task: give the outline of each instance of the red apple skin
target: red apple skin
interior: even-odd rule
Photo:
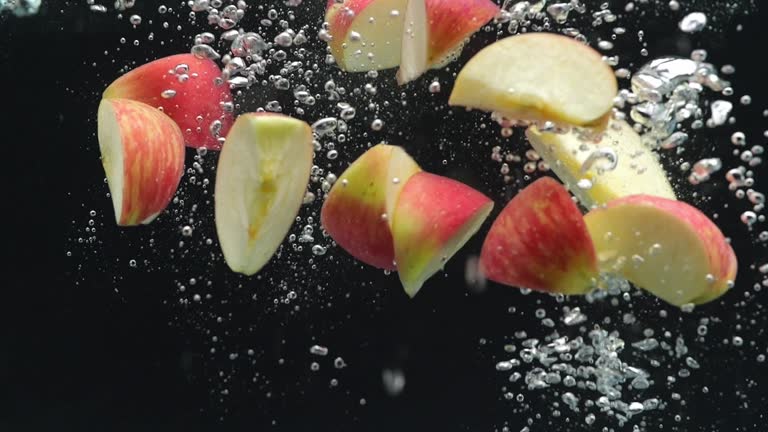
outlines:
[[[381,0],[347,0],[342,3],[340,3],[335,0],[328,0],[326,10],[325,21],[330,24],[330,32],[333,39],[329,43],[338,65],[344,69],[343,59],[343,55],[335,55],[343,52],[343,45],[350,28],[357,14],[364,10],[368,5],[374,1],[383,1]]]
[[[169,117],[151,106],[135,101],[123,99],[108,99],[101,102],[111,105],[120,126],[120,135],[123,145],[123,188],[122,211],[120,215],[116,215],[118,225],[129,226],[147,223],[166,208],[176,191],[184,170],[184,140],[180,129]]]
[[[488,0],[426,0],[427,21],[429,26],[428,51],[427,64],[433,64],[439,61],[468,37],[476,32],[484,25],[498,14],[500,8],[494,3]]]
[[[533,289],[547,292],[569,294],[582,294],[589,291],[598,272],[596,252],[580,211],[565,188],[553,178],[544,177],[532,183],[517,194],[506,206],[494,222],[483,244],[480,261],[481,269],[487,278],[502,284]]]
[[[221,121],[220,137],[225,137],[233,122],[233,113],[225,111],[221,104],[232,102],[232,94],[226,82],[217,85],[214,81],[222,76],[220,68],[211,59],[201,59],[191,54],[179,54],[162,58],[143,65],[125,74],[113,82],[104,92],[103,98],[122,98],[136,100],[154,107],[159,107],[179,125],[187,145],[194,148],[205,147],[211,150],[219,150],[221,145],[218,139],[211,133],[210,126],[215,119]],[[189,68],[187,74],[190,78],[185,82],[179,82],[179,75],[172,73],[179,64],[186,64]],[[166,90],[176,90],[175,96],[166,99],[161,94]],[[198,116],[202,116],[202,121],[198,121]]]

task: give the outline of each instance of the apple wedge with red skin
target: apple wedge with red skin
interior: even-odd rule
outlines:
[[[187,145],[194,148],[204,147],[213,150],[218,150],[222,147],[219,137],[225,137],[233,121],[233,113],[224,106],[232,102],[232,96],[228,85],[221,77],[221,70],[212,60],[199,58],[192,54],[180,54],[162,58],[143,65],[126,73],[108,86],[102,97],[107,99],[114,98],[132,99],[160,109],[179,125]]]
[[[429,69],[443,67],[455,59],[461,51],[464,41],[499,13],[499,6],[488,0],[409,0],[404,19],[405,23],[402,44],[400,68],[397,74],[398,83],[402,85],[417,78]]]
[[[606,206],[590,211],[584,219],[597,251],[601,270],[621,275],[634,284],[650,292],[668,303],[679,306],[690,303],[701,304],[714,300],[726,292],[734,283],[738,267],[735,253],[721,231],[708,217],[695,207],[683,202],[650,195],[632,195],[611,201]]]
[[[445,264],[479,229],[493,208],[493,202],[481,193],[463,183],[444,177],[422,171],[413,175],[404,186],[396,203],[392,223],[395,257],[399,277],[407,294],[412,297],[416,295],[426,280],[442,268]]]
[[[488,279],[506,285],[532,289],[551,293],[570,294],[585,294],[593,288],[598,272],[596,253],[580,211],[565,188],[553,178],[544,177],[532,183],[517,194],[506,206],[494,222],[483,244],[480,260],[481,271]]]
[[[395,271],[395,260],[391,227],[393,209],[403,187],[410,177],[421,170],[414,160],[400,147],[383,144],[379,144],[369,149],[349,166],[341,175],[327,196],[321,211],[321,224],[337,244],[358,260],[375,267]]]
[[[102,162],[111,194],[117,225],[130,226],[149,223],[166,208],[176,191],[184,170],[184,141],[180,129],[172,119],[158,109],[140,102],[124,99],[103,99],[99,105],[97,121],[98,138]]]

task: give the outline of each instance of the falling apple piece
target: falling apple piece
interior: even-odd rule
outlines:
[[[353,72],[362,72],[392,68],[400,65],[402,27],[405,11],[408,0],[348,0],[341,2],[334,0],[328,0],[325,19],[328,24],[328,32],[331,38],[329,42],[332,54],[338,66],[343,70]]]
[[[565,188],[554,179],[545,177],[534,182],[519,192],[507,205],[494,222],[483,244],[480,261],[481,270],[489,280],[508,285],[561,294],[585,294],[593,288],[598,272],[595,250],[580,211]]]
[[[334,240],[339,245],[358,260],[378,268],[394,270],[394,253],[392,236],[390,227],[395,203],[403,187],[411,176],[421,170],[414,160],[400,147],[383,144],[379,144],[369,149],[346,169],[335,183],[324,202],[321,213],[321,224]]]
[[[166,207],[175,193],[182,175],[184,166],[184,143],[182,134],[177,125],[166,115],[157,109],[143,103],[124,99],[105,99],[99,104],[97,122],[99,147],[112,199],[117,224],[124,226],[147,224],[156,218]]]
[[[222,149],[218,162],[215,189],[215,221],[217,233],[226,262],[233,271],[249,275],[257,273],[270,259],[277,250],[294,221],[303,200],[308,182],[313,155],[312,132],[309,125],[302,121],[278,114],[264,113],[250,113],[240,115],[227,136],[227,144]]]
[[[212,60],[199,58],[192,54],[180,54],[162,58],[143,65],[125,74],[113,82],[104,92],[103,98],[122,98],[136,100],[161,109],[179,125],[188,146],[196,148],[203,147],[213,150],[221,149],[220,137],[225,137],[234,119],[231,110],[232,95],[228,85],[221,77],[221,70]]]
[[[529,33],[505,38],[486,47],[472,58],[459,73],[448,104],[497,112],[509,119],[542,122],[549,121],[560,124],[598,129],[604,128],[610,115],[618,87],[613,70],[603,61],[600,54],[588,46],[568,37],[549,33]]]
[[[573,132],[562,134],[547,132],[541,132],[534,126],[527,129],[526,134],[534,149],[576,196],[585,207],[590,208],[624,196],[639,194],[652,195],[670,199],[677,199],[666,173],[658,160],[659,155],[644,144],[640,136],[625,121],[614,121],[605,131],[602,139],[597,143],[580,139],[577,133]]]
[[[737,271],[737,260],[733,250],[718,227],[705,215],[694,207],[683,202],[647,195],[633,195],[609,202],[605,207],[593,210],[585,216],[585,222],[595,245],[601,269],[605,271],[620,274],[631,282],[671,304],[679,306],[690,303],[701,304],[718,298],[733,285]]]
[[[461,51],[465,40],[477,31],[499,12],[499,6],[488,0],[409,0],[405,13],[400,68],[397,74],[397,80],[401,85],[414,80],[430,68],[443,67],[456,58]]]
[[[407,294],[412,297],[420,290],[424,282],[442,268],[445,264],[478,230],[493,208],[493,202],[481,193],[462,183],[440,176],[421,171],[412,176],[405,185],[395,206],[392,224],[392,230],[396,263],[400,279]]]

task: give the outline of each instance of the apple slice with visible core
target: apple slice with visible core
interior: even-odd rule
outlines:
[[[218,137],[225,137],[233,121],[231,110],[232,95],[228,85],[221,77],[221,70],[212,60],[199,58],[192,54],[180,54],[162,58],[143,65],[125,74],[113,82],[104,92],[103,98],[122,98],[136,100],[161,109],[179,125],[188,146],[196,148],[203,147],[213,150],[222,148]]]
[[[143,103],[124,99],[109,99],[101,101],[98,110],[97,124],[99,147],[112,199],[117,225],[128,226],[150,223],[165,209],[176,191],[183,172],[184,164],[184,140],[179,127],[166,115],[157,109]]]
[[[392,231],[397,268],[401,282],[407,294],[412,297],[419,291],[425,281],[442,268],[445,264],[478,230],[493,208],[493,202],[481,193],[464,184],[448,178],[422,171],[412,176],[404,186],[395,206],[392,224]]]
[[[409,0],[405,15],[400,68],[397,74],[398,83],[402,85],[417,78],[430,68],[445,66],[458,56],[465,40],[477,31],[499,12],[499,6],[488,0]]]
[[[268,262],[282,242],[294,222],[306,192],[313,157],[312,132],[309,124],[284,115],[267,113],[249,113],[240,115],[227,136],[227,143],[222,149],[218,162],[215,189],[215,221],[217,233],[226,262],[233,271],[249,275],[255,274]]]
[[[323,205],[321,213],[321,225],[339,245],[358,260],[379,268],[391,270],[395,270],[393,242],[390,226],[394,207],[401,190],[411,176],[420,171],[419,165],[400,147],[384,144],[380,144],[371,148],[351,164],[341,175],[329,193]]]
[[[340,2],[336,0],[328,0],[325,18],[331,38],[329,45],[338,66],[343,70],[353,72],[362,72],[396,67],[400,64],[402,31],[407,0],[347,0]]]
[[[593,288],[598,272],[596,253],[580,211],[565,188],[553,178],[544,177],[532,183],[517,194],[506,206],[494,222],[483,244],[480,261],[481,270],[490,280],[507,285],[528,288],[552,293],[573,294],[585,294]]]
[[[497,112],[510,119],[541,122],[550,121],[561,124],[599,129],[604,128],[611,113],[618,86],[613,70],[605,63],[598,52],[586,45],[567,37],[550,33],[529,33],[505,38],[490,45],[474,56],[459,73],[448,104]]]
[[[597,143],[581,140],[575,132],[563,134],[541,132],[534,126],[527,129],[526,134],[533,147],[558,176],[587,208],[603,204],[620,197],[638,194],[652,195],[670,199],[677,199],[665,172],[658,159],[658,154],[643,144],[641,137],[625,121],[615,121],[607,128],[601,141]]]
[[[595,245],[601,269],[621,275],[633,283],[671,304],[678,306],[689,303],[699,304],[716,299],[732,286],[737,272],[737,260],[733,250],[718,227],[705,215],[694,207],[683,202],[647,195],[633,195],[609,202],[605,207],[593,210],[585,216],[585,222]]]

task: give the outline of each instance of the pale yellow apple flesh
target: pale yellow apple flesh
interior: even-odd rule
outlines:
[[[267,263],[279,247],[294,221],[304,198],[312,164],[313,149],[311,128],[305,122],[278,114],[250,113],[239,116],[231,129],[219,157],[215,189],[215,222],[219,240],[226,262],[233,271],[249,275],[255,274]]]
[[[604,204],[619,197],[637,194],[646,194],[671,199],[676,199],[674,191],[663,168],[658,159],[658,154],[644,145],[640,136],[625,121],[614,121],[605,131],[601,140],[597,143],[583,140],[574,132],[563,134],[541,132],[534,126],[527,129],[526,134],[532,146],[543,159],[586,208]],[[611,163],[605,156],[595,157],[612,152],[617,157],[615,169],[609,170]],[[579,185],[579,181],[587,180],[586,184]]]
[[[611,111],[618,87],[613,70],[605,63],[598,52],[586,45],[568,37],[549,33],[528,33],[503,39],[483,49],[466,64],[457,78],[448,104],[497,112],[510,119],[542,122],[547,121],[574,126],[603,128]]]

